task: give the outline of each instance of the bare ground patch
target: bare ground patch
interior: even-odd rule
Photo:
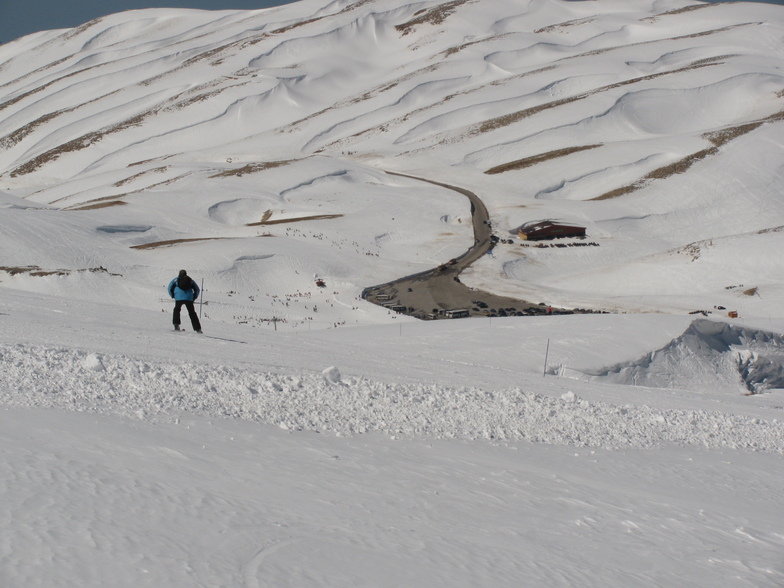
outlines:
[[[137,245],[129,247],[132,249],[143,250],[153,249],[176,245],[185,243],[200,242],[214,240],[218,240],[227,239],[224,237],[209,237],[207,238],[188,238],[165,240]]]
[[[164,180],[159,182],[153,183],[138,189],[122,193],[86,201],[64,207],[63,210],[69,211],[78,210],[87,210],[128,204],[120,199],[135,194],[140,194],[158,187],[169,185],[195,174],[196,172],[191,171]],[[77,193],[54,200],[51,204],[57,204],[77,196]]]
[[[58,198],[50,202],[50,205],[60,205],[64,211],[88,210],[115,206],[124,205],[128,203],[119,199],[135,194],[140,194],[158,187],[168,185],[193,175],[199,172],[189,171],[188,172],[130,191],[106,196],[98,198],[93,198],[71,204],[65,204],[76,199],[84,194],[79,192]],[[34,193],[39,194],[45,190]]]
[[[453,0],[428,9],[422,9],[415,13],[413,18],[407,22],[402,24],[396,25],[395,29],[402,33],[402,35],[407,35],[413,32],[418,26],[423,24],[440,25],[460,6],[474,0]]]
[[[92,131],[64,143],[41,154],[12,170],[10,176],[15,177],[31,173],[65,154],[82,150],[100,141],[108,135],[120,132],[130,128],[141,126],[147,120],[162,113],[183,109],[195,103],[207,100],[235,85],[228,85],[214,90],[214,82],[195,87],[175,95],[169,98],[158,105],[118,123]],[[245,85],[245,81],[238,85]]]
[[[758,128],[768,121],[762,120],[735,126],[720,130],[704,134],[703,137],[711,142],[715,147],[719,147]],[[770,120],[775,120],[775,115]],[[784,114],[783,110],[779,115]]]
[[[401,83],[422,74],[433,72],[441,67],[443,63],[437,63],[419,69],[413,72],[404,75],[389,82],[386,82],[368,90],[359,95],[354,96],[341,100],[333,105],[313,113],[286,125],[278,131],[280,133],[291,132],[297,129],[300,124],[316,118],[326,113],[331,112],[339,108],[348,107],[370,99],[397,86]]]
[[[343,217],[343,214],[330,214],[316,215],[301,217],[281,219],[269,220],[272,212],[268,211],[269,217],[266,212],[262,221],[247,224],[248,227],[280,224],[285,224],[313,220],[325,220]]]
[[[328,149],[333,149],[341,147],[355,139],[386,131],[389,127],[409,120],[413,117],[428,111],[458,97],[466,96],[484,89],[486,85],[478,85],[461,91],[445,95],[432,103],[418,108],[403,115],[394,118],[386,122],[363,130],[346,137],[335,140],[318,149],[316,153],[322,152]],[[536,75],[556,68],[556,66],[546,66],[535,70],[521,73],[491,82],[487,85],[494,86],[504,85],[514,80]],[[389,89],[398,83],[421,73],[429,71],[434,71],[444,63],[443,61],[402,77],[393,84],[380,90]],[[360,100],[353,99],[349,102],[344,101],[335,106],[345,106],[355,103]],[[361,97],[361,99],[370,99],[377,90],[372,90]],[[315,117],[332,109],[326,109],[307,118]],[[446,59],[449,50],[443,53]],[[308,119],[302,119],[296,123],[303,122]]]
[[[659,18],[663,16],[669,16],[686,13],[705,8],[711,7],[711,4],[700,4],[698,5],[693,5],[687,6],[680,8],[671,10],[666,12],[651,16],[640,19],[641,22],[654,22]]]
[[[587,24],[596,20],[596,17],[585,17],[587,18],[576,19],[555,24],[535,30],[534,33],[538,34],[543,33],[557,32],[574,26],[578,26],[583,24]]]
[[[488,43],[495,40],[504,38],[510,35],[512,33],[501,33],[499,34],[495,34],[485,38],[471,41],[462,44],[448,49],[442,52],[442,54],[445,58],[458,53],[464,49],[475,45]]]
[[[87,105],[92,104],[110,96],[116,94],[120,91],[118,90],[81,104],[67,108],[48,113],[26,124],[5,136],[0,139],[0,148],[10,148],[16,145],[33,132],[39,127],[62,115],[75,111]]]
[[[137,179],[143,177],[148,174],[158,173],[162,173],[167,171],[171,168],[168,166],[162,166],[143,171],[132,175],[127,178],[119,181],[114,184],[115,187],[120,187],[127,184],[132,182]]]
[[[46,123],[56,118],[64,113],[74,110],[74,108],[60,110],[46,114],[6,135],[0,139],[0,148],[7,149],[13,147],[34,131],[37,127]]]
[[[0,89],[9,87],[37,74],[42,73],[67,61],[73,57],[73,55],[68,55],[29,72],[19,77],[13,79],[1,85],[0,84]],[[0,72],[4,71],[11,63],[18,59],[24,59],[25,54],[21,54],[4,62],[5,63],[0,64]]]
[[[145,119],[152,115],[154,111],[148,111],[111,126],[87,133],[47,151],[19,166],[10,172],[11,178],[31,173],[48,163],[57,159],[64,154],[82,150],[98,142],[106,135],[124,130],[132,127],[141,125]]]
[[[311,114],[290,124],[278,131],[279,133],[292,132],[301,124],[338,108],[349,107],[372,98],[396,87],[400,84],[422,74],[435,72],[445,64],[444,60],[434,64],[429,65],[373,88],[360,95],[341,100],[332,106]],[[443,96],[440,100],[426,106],[421,107],[389,121],[355,133],[349,137],[336,140],[320,148],[315,152],[321,152],[327,149],[338,147],[348,140],[379,132],[383,132],[390,126],[407,121],[413,117],[436,107],[459,96],[468,95],[483,89],[485,85],[478,85],[471,88]],[[553,65],[517,74],[488,83],[492,86],[504,85],[512,81],[545,72],[557,68]],[[466,47],[476,44],[483,43],[507,36],[506,34],[500,34],[486,39],[470,42],[455,48],[448,49],[442,52],[444,59]]]
[[[696,163],[714,155],[719,152],[720,147],[755,130],[764,124],[772,122],[779,122],[784,120],[784,110],[763,119],[729,127],[716,131],[705,133],[702,137],[710,142],[713,146],[691,154],[679,160],[650,172],[632,184],[614,189],[589,200],[607,200],[628,194],[648,186],[652,181],[665,179],[674,175],[684,173]]]
[[[150,85],[161,79],[177,72],[192,65],[210,60],[210,65],[216,66],[224,62],[226,58],[234,55],[238,52],[264,41],[274,36],[321,20],[327,17],[319,16],[295,22],[267,32],[255,33],[248,36],[201,52],[191,57],[181,64],[173,69],[140,82],[141,85]],[[374,0],[358,0],[358,1],[340,10],[339,14],[348,12]],[[185,42],[186,41],[181,41],[174,45]],[[236,75],[243,75],[239,71]]]
[[[616,46],[597,49],[574,55],[565,57],[556,61],[560,62],[585,57],[589,57],[598,55],[617,50],[620,50],[668,41],[674,41],[697,38],[712,35],[747,26],[757,25],[761,23],[741,23],[727,26],[716,29],[712,29],[668,38],[656,39]]]
[[[716,147],[712,147],[691,154],[688,156],[665,166],[658,168],[647,174],[635,183],[612,190],[589,200],[595,201],[611,199],[631,193],[645,187],[655,180],[665,179],[674,175],[684,173],[696,163],[716,154],[720,150]]]
[[[249,174],[256,173],[269,169],[271,169],[288,165],[294,162],[296,160],[281,160],[281,161],[250,163],[238,168],[225,170],[209,176],[209,178],[219,178],[235,176],[238,177]]]
[[[636,184],[632,184],[614,189],[607,192],[597,197],[589,199],[591,200],[605,200],[620,197],[635,191],[642,188],[644,184]]]
[[[555,150],[506,163],[489,169],[484,172],[485,174],[492,175],[525,168],[547,161],[567,156],[574,153],[597,148],[602,146],[602,144],[589,145],[572,147]]]
[[[132,249],[145,250],[154,249],[188,243],[203,242],[215,240],[226,240],[240,238],[244,237],[204,237],[206,238],[188,238],[165,240],[137,245],[129,247]],[[268,233],[257,235],[251,237],[245,237],[246,238],[267,237],[271,237],[272,235]]]
[[[469,127],[469,135],[478,135],[508,126],[541,112],[567,104],[575,102],[606,91],[655,79],[662,77],[686,72],[705,67],[716,66],[719,62],[692,64],[669,71],[646,75],[599,87],[589,91],[569,97],[538,105],[487,120]]]
[[[314,17],[290,24],[271,31],[271,34],[280,34],[322,20],[325,16],[321,16],[317,17]],[[343,14],[374,0],[359,0],[359,1],[343,8],[338,14]]]
[[[93,210],[117,206],[122,206],[127,204],[127,203],[114,197],[108,197],[111,199],[101,202],[96,202],[91,204],[79,205],[68,207],[62,210],[69,211],[82,211]]]
[[[254,45],[270,37],[268,33],[261,33],[206,50],[191,57],[178,66],[170,70],[146,79],[140,82],[140,85],[148,86],[170,75],[206,60],[212,59],[211,65],[218,65],[224,61],[226,55],[229,55],[232,50],[241,50]]]
[[[121,276],[121,274],[113,273],[102,267],[75,269],[77,270],[63,269],[45,270],[38,266],[0,266],[0,270],[7,273],[12,276],[23,274],[27,274],[36,277],[41,277],[54,275],[61,276],[65,276],[75,272],[107,273],[112,276]]]
[[[52,80],[16,96],[0,104],[0,111],[44,90],[57,83],[85,72],[108,65],[108,63],[102,63],[87,67],[83,69],[72,72]],[[40,68],[35,72],[42,71],[66,61],[73,56],[68,56],[42,68]]]

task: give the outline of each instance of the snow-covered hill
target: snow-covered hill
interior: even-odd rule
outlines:
[[[45,31],[0,46],[0,500],[0,583],[4,586],[778,586],[784,583],[784,521],[780,504],[784,448],[784,255],[784,8],[773,5],[655,0],[572,2],[557,0],[304,0],[284,7],[254,11],[140,10],[111,15],[71,30]],[[362,289],[427,270],[461,255],[474,244],[469,200],[443,183],[472,191],[486,203],[499,244],[459,277],[470,287],[556,307],[590,308],[607,314],[418,321],[362,300]],[[203,335],[172,332],[166,285],[184,267],[204,286]],[[525,222],[557,218],[588,228],[585,241],[523,242],[514,230]]]
[[[0,176],[7,213],[3,215],[3,266],[69,271],[42,288],[25,274],[3,275],[3,284],[26,289],[54,289],[78,296],[124,287],[136,304],[149,308],[170,272],[181,265],[200,270],[216,302],[233,290],[254,298],[242,314],[261,320],[276,312],[293,322],[320,318],[326,326],[344,319],[289,309],[280,314],[271,296],[312,289],[314,275],[325,278],[348,306],[364,287],[441,264],[471,245],[468,202],[460,194],[384,173],[395,170],[465,186],[486,201],[499,237],[530,220],[559,218],[585,225],[593,248],[526,248],[515,238],[464,275],[466,283],[518,297],[570,307],[687,312],[722,306],[754,314],[777,314],[782,302],[780,254],[784,210],[782,202],[781,138],[784,103],[782,8],[747,3],[500,1],[407,2],[392,0],[327,3],[309,0],[271,10],[219,12],[148,10],[115,14],[72,30],[37,33],[0,47]],[[40,249],[23,237],[30,229],[56,233],[61,247]],[[133,248],[189,239],[160,249]],[[90,275],[82,271],[98,267],[109,271]],[[383,320],[354,314],[348,320]]]

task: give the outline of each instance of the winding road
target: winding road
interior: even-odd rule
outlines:
[[[459,274],[491,249],[494,244],[492,226],[487,208],[476,194],[464,188],[400,173],[386,172],[392,174],[440,186],[459,193],[467,197],[471,203],[474,238],[474,245],[462,255],[441,266],[384,284],[367,288],[362,296],[370,302],[384,306],[406,307],[405,313],[420,319],[443,318],[443,310],[466,310],[469,316],[488,316],[496,313],[507,314],[521,312],[527,314],[542,314],[543,310],[541,306],[524,301],[469,288],[459,281]]]

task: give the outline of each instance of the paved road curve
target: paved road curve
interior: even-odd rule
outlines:
[[[469,316],[485,316],[503,309],[503,313],[523,312],[530,313],[542,313],[543,308],[521,300],[500,296],[469,288],[459,281],[459,273],[488,252],[494,244],[492,228],[487,208],[475,193],[460,187],[403,174],[388,172],[392,174],[415,179],[450,189],[466,196],[471,202],[474,236],[474,245],[459,257],[437,268],[402,278],[386,284],[367,288],[363,295],[368,301],[381,305],[393,305],[406,308],[405,313],[420,318],[442,318],[444,311],[461,309],[467,311]]]

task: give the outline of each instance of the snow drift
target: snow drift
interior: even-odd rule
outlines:
[[[778,334],[703,319],[694,321],[684,333],[666,346],[634,362],[610,367],[593,376],[616,383],[663,388],[701,388],[707,390],[743,388],[749,393],[757,393],[773,388],[784,388],[784,338]]]

